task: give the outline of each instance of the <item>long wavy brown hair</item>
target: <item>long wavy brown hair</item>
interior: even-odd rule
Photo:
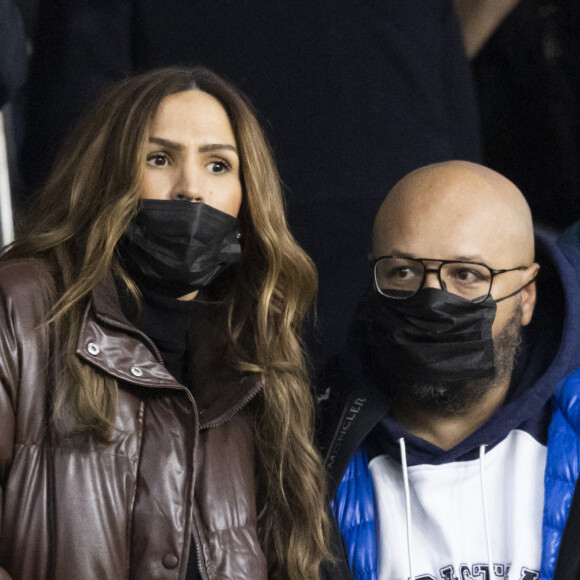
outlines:
[[[137,211],[145,145],[157,108],[165,96],[196,88],[212,95],[224,106],[232,125],[240,155],[243,198],[239,221],[242,237],[242,261],[223,300],[220,335],[227,338],[226,352],[230,363],[239,370],[261,374],[263,388],[254,417],[260,489],[264,490],[266,513],[261,536],[270,576],[300,580],[319,578],[319,564],[329,556],[326,545],[328,522],[325,513],[325,479],[321,461],[312,444],[313,410],[300,335],[301,326],[316,292],[316,271],[311,261],[294,240],[286,224],[280,181],[268,144],[249,104],[233,87],[205,68],[169,68],[151,71],[126,80],[112,87],[83,118],[61,151],[51,175],[31,211],[25,233],[4,253],[3,258],[38,257],[51,265],[62,290],[48,323],[59,324],[63,343],[65,376],[56,391],[53,417],[57,426],[69,425],[74,416],[74,433],[90,435],[101,441],[109,441],[114,431],[118,386],[115,380],[80,362],[75,353],[82,317],[92,289],[112,271],[138,296],[138,290],[121,267],[116,255],[116,244]]]

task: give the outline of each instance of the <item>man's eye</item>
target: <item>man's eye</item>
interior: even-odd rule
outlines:
[[[415,277],[421,274],[417,270],[412,268],[408,266],[401,266],[399,267],[393,268],[389,271],[388,276],[390,278],[407,279]]]
[[[480,282],[486,278],[489,278],[485,274],[479,271],[471,269],[464,268],[462,269],[457,269],[454,273],[454,278],[459,281],[469,283],[473,283]]]
[[[225,173],[231,169],[230,165],[226,161],[222,160],[216,160],[210,162],[207,167],[211,173],[218,174]]]
[[[157,154],[152,154],[147,157],[147,164],[157,167],[162,167],[168,165],[169,161],[168,157],[164,154],[155,153]]]
[[[455,272],[455,277],[461,280],[467,281],[473,277],[473,273],[467,270],[459,270]]]
[[[399,278],[406,278],[413,274],[412,273],[410,269],[411,268],[405,267],[401,267],[394,270],[392,275],[393,275]]]

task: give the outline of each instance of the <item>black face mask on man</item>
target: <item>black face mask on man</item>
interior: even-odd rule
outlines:
[[[512,370],[517,350],[521,341],[522,307],[518,302],[511,317],[492,342],[491,329],[495,317],[496,301],[489,297],[478,304],[440,290],[424,289],[406,301],[393,301],[380,295],[370,296],[367,302],[367,341],[372,365],[379,379],[395,400],[406,401],[440,415],[450,416],[462,413],[479,400],[500,380],[508,377]],[[411,305],[401,308],[397,304],[409,301]]]
[[[461,381],[490,378],[494,376],[494,353],[492,335],[492,327],[496,311],[496,302],[490,297],[483,301],[476,303],[442,290],[431,288],[424,288],[408,299],[401,300],[386,297],[374,292],[368,296],[369,303],[366,312],[367,341],[375,368],[381,373],[395,374],[410,381]]]
[[[200,289],[208,285],[229,266],[241,260],[241,249],[237,233],[238,220],[206,204],[177,200],[147,200],[141,200],[140,209],[119,241],[117,247],[122,264],[137,284],[158,293],[176,298]]]

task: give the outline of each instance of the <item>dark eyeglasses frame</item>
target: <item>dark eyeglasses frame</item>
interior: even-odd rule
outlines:
[[[397,300],[405,300],[415,295],[423,286],[428,273],[437,273],[439,283],[442,289],[447,292],[446,287],[441,278],[441,269],[443,265],[452,263],[463,264],[471,264],[485,267],[491,274],[489,289],[486,296],[475,300],[475,302],[483,302],[490,296],[495,276],[509,272],[528,269],[529,266],[523,266],[507,269],[493,269],[483,263],[457,260],[427,259],[429,258],[413,258],[404,256],[384,255],[370,261],[373,272],[373,282],[376,290],[383,296]],[[385,258],[413,260],[422,264],[424,271],[422,280],[416,291],[404,297],[385,296],[378,287],[376,273],[376,264]],[[528,285],[535,281],[536,276],[527,283],[516,291],[504,297],[495,300],[495,302],[499,302],[515,295]],[[439,262],[438,268],[427,268],[426,262]]]

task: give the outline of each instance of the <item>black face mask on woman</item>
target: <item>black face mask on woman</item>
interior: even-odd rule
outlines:
[[[140,209],[121,238],[117,247],[122,264],[137,284],[160,294],[178,298],[208,285],[227,267],[241,260],[241,248],[238,240],[237,219],[205,204],[178,200],[155,200],[147,199],[141,201]]]
[[[366,337],[373,363],[380,374],[395,375],[410,381],[462,381],[494,377],[494,352],[492,336],[492,328],[496,311],[496,302],[490,297],[481,302],[476,303],[439,289],[424,288],[408,299],[400,300],[386,297],[374,292],[368,296],[365,325],[367,333]]]

